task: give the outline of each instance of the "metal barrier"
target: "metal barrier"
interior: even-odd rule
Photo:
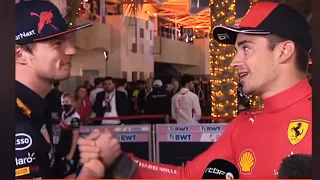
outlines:
[[[214,143],[221,135],[224,131],[227,125],[226,123],[221,123],[217,124],[181,125],[171,124],[173,125],[156,125],[155,133],[156,135],[156,140],[155,144],[156,154],[155,162],[177,165],[183,165],[186,161],[191,160],[196,156],[201,153]]]
[[[89,126],[80,126],[80,135],[84,137],[91,133],[93,129],[107,129],[115,135],[121,144],[121,147],[124,152],[129,152],[134,154],[138,157],[144,159],[154,162],[158,162],[177,165],[182,165],[185,161],[193,159],[197,155],[204,151],[216,141],[224,131],[228,123],[210,123],[208,124],[194,124],[190,125],[174,124],[163,124],[151,125],[147,124],[135,125],[111,125]],[[138,115],[136,116],[131,116],[95,118],[90,118],[90,120],[121,119],[121,120],[144,119],[157,119],[162,118],[171,119],[173,118],[163,115]],[[60,125],[54,125],[53,128],[54,144],[59,143],[60,131]],[[223,122],[231,118],[214,118],[210,116],[205,116],[200,119],[219,121]]]

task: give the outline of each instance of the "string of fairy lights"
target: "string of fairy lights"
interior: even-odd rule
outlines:
[[[263,107],[263,102],[261,97],[259,96],[249,95],[249,99],[250,105],[251,108],[260,109],[264,108]],[[253,5],[259,2],[259,0],[250,0],[250,4],[249,9],[250,10]]]
[[[210,63],[211,81],[210,79],[211,87],[211,98],[212,102],[211,111],[211,115],[214,117],[224,117],[237,116],[238,112],[238,101],[237,92],[238,84],[235,79],[236,73],[232,67],[230,67],[230,63],[232,59],[235,54],[233,46],[219,43],[212,38],[211,36],[210,41],[210,46],[209,50],[210,58]],[[211,14],[211,29],[215,26],[220,24],[229,25],[235,25],[235,18],[236,14],[235,9],[235,0],[209,0],[209,7]],[[251,108],[263,108],[262,100],[259,96],[255,96],[249,95],[250,104]],[[251,0],[249,9],[256,3],[260,0]]]
[[[237,107],[238,107],[237,90],[237,83],[235,80],[235,73],[234,69],[230,65],[230,63],[234,55],[235,55],[233,46],[219,43],[211,37],[210,40],[210,46],[209,50],[210,58],[210,63],[211,81],[210,79],[211,87],[211,98],[212,102],[211,111],[211,115],[214,117],[225,117],[236,116],[238,112]],[[209,7],[211,14],[211,28],[215,26],[220,24],[229,25],[234,25],[236,12],[235,11],[235,0],[209,0]]]

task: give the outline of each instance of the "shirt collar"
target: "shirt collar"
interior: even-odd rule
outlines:
[[[15,81],[15,84],[16,98],[19,98],[26,107],[31,110],[31,116],[34,114],[42,115],[44,114],[47,107],[47,104],[45,99],[44,99],[39,95],[21,83],[17,81]]]
[[[309,83],[307,78],[305,78],[286,90],[263,100],[264,106],[264,107],[263,111],[268,112],[277,111],[281,109],[285,108],[294,103],[306,97],[311,97],[312,95],[312,89]]]

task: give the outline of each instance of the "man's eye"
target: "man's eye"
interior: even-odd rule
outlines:
[[[249,49],[249,47],[247,46],[243,46],[243,50],[246,51],[250,50]]]

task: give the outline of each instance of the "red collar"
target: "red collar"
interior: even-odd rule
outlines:
[[[278,111],[279,110],[289,106],[290,105],[306,97],[311,97],[312,95],[312,89],[309,83],[307,78],[305,78],[286,90],[275,95],[267,98],[263,100],[264,106],[264,107],[263,111],[268,112]]]

